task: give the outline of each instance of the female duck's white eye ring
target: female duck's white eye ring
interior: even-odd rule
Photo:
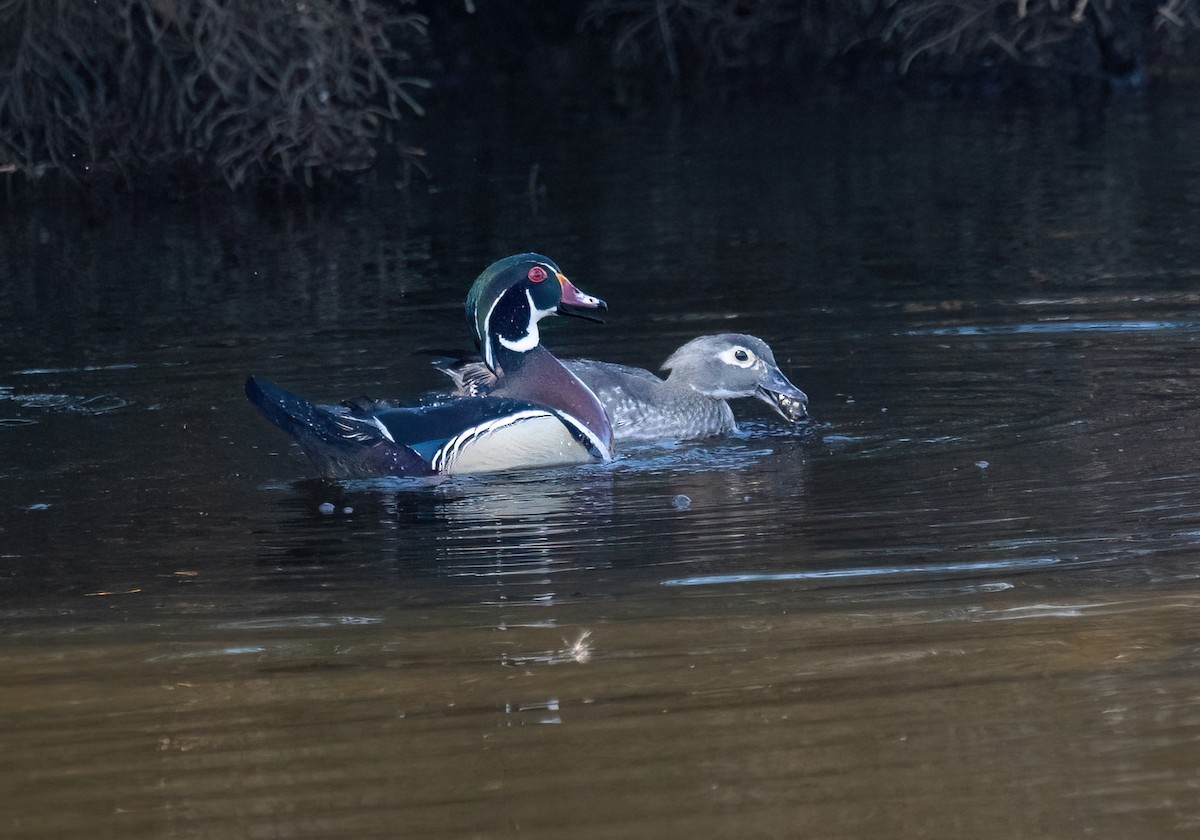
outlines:
[[[758,361],[756,354],[752,351],[744,347],[739,346],[735,346],[722,351],[719,355],[720,359],[727,364],[736,367],[748,369],[756,365]]]
[[[534,283],[541,283],[546,279],[548,275],[545,269],[540,266],[535,265],[529,269],[527,276],[530,281]]]

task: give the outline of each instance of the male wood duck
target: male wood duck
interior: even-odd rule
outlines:
[[[246,383],[246,395],[268,420],[292,436],[325,477],[358,478],[488,472],[527,467],[548,466],[612,459],[613,429],[597,397],[540,344],[538,321],[555,313],[589,318],[588,313],[606,308],[603,301],[578,290],[551,259],[527,252],[494,262],[479,276],[469,292],[466,305],[467,320],[494,384],[488,396],[455,397],[433,404],[414,407],[347,402],[339,406],[319,406],[264,379],[251,376]]]
[[[763,340],[749,335],[731,333],[698,337],[678,348],[661,367],[670,373],[665,380],[644,369],[593,360],[563,360],[563,364],[598,396],[609,416],[615,437],[618,441],[689,440],[728,434],[737,427],[727,399],[754,396],[771,406],[784,419],[794,423],[808,418],[806,394],[791,383],[778,367],[771,349]],[[456,382],[458,394],[495,394],[496,380],[489,367],[476,362],[441,368]]]

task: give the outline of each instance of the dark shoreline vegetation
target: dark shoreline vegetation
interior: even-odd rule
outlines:
[[[382,158],[396,158],[404,182],[436,143],[416,144],[416,121],[432,101],[469,109],[472,99],[523,86],[545,97],[581,97],[601,107],[623,108],[675,98],[713,100],[760,96],[805,100],[841,91],[882,95],[1098,102],[1114,90],[1138,90],[1188,74],[1200,61],[1200,0],[558,0],[110,0],[95,4],[66,0],[0,0],[0,168],[10,184],[60,180],[130,189],[166,179],[186,190],[203,184],[299,186],[350,179]]]

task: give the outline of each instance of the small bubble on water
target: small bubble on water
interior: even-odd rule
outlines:
[[[46,503],[36,503],[28,506],[26,510],[33,511],[40,511],[49,509],[50,505]]]
[[[991,464],[986,460],[980,460],[975,463],[975,466],[980,469],[987,469]]]
[[[354,511],[353,507],[347,506],[342,508],[342,513],[345,515],[351,515]]]
[[[335,507],[332,503],[326,502],[318,505],[318,511],[324,515],[332,515],[335,511]]]
[[[675,496],[672,503],[674,508],[679,511],[690,509],[692,499],[686,495],[680,494]]]

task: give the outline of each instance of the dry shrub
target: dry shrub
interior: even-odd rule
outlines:
[[[1134,76],[1160,57],[1194,52],[1200,25],[1200,0],[589,0],[583,21],[610,41],[613,64],[619,71],[644,73],[651,67],[677,82],[685,77],[705,78],[757,67],[775,73],[799,70],[814,75],[851,57],[868,59],[874,67],[894,66],[900,76],[914,72],[967,76],[984,68],[1034,69],[1063,77],[1123,78]]]
[[[612,62],[618,71],[634,72],[650,66],[665,67],[671,79],[678,80],[685,73],[707,75],[713,71],[778,67],[791,61],[818,62],[823,54],[852,39],[863,21],[852,3],[793,0],[606,0],[590,0],[581,19],[584,26],[596,30],[611,42]]]
[[[407,113],[422,113],[411,92],[428,84],[422,79],[403,74],[426,37],[423,17],[397,12],[379,0],[104,0],[98,4],[76,0],[0,0],[0,165],[35,177],[51,167],[78,178],[116,170],[130,178],[185,163],[216,171],[232,187],[257,178],[311,180],[313,173],[355,170],[371,164],[378,142],[391,140],[392,127]]]

